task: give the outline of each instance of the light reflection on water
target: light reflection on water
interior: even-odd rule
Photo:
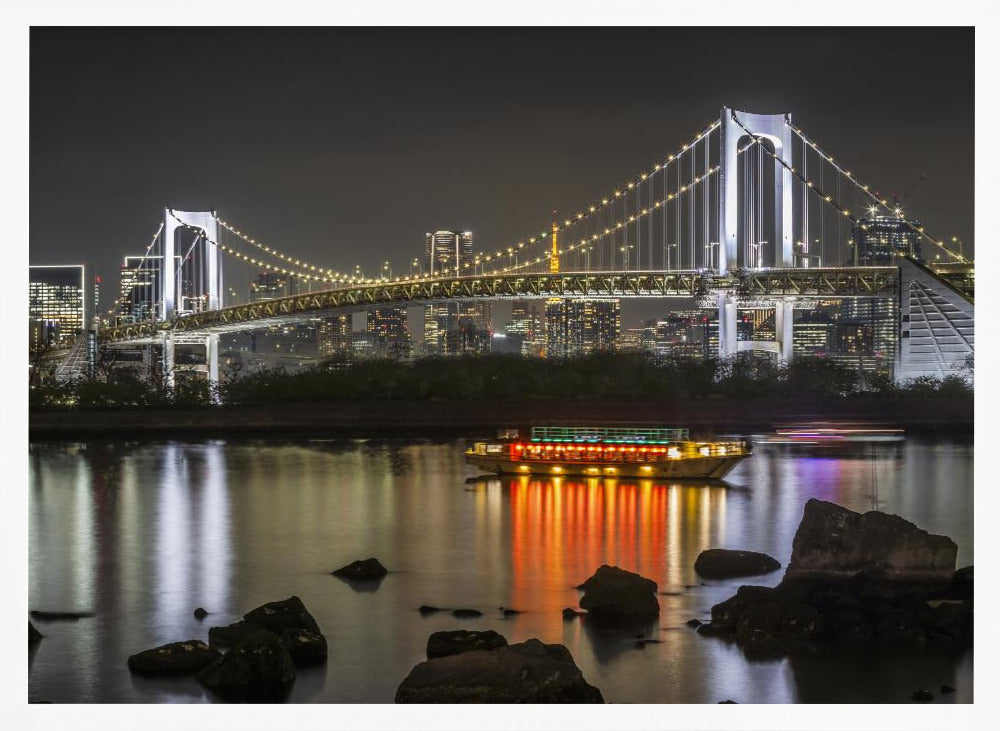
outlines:
[[[613,702],[682,702],[905,701],[914,688],[949,683],[960,690],[951,700],[971,701],[971,655],[957,663],[925,660],[871,662],[863,683],[850,662],[784,661],[750,664],[735,647],[698,636],[683,624],[732,594],[739,581],[702,583],[693,571],[694,558],[707,547],[725,547],[764,551],[786,564],[805,499],[818,496],[860,511],[876,505],[957,540],[960,566],[973,562],[971,441],[911,439],[899,444],[859,445],[837,452],[810,452],[782,446],[765,446],[732,473],[728,485],[572,478],[488,478],[467,484],[460,443],[365,442],[355,441],[34,444],[30,450],[30,608],[95,611],[94,619],[39,625],[46,637],[31,655],[29,697],[60,702],[196,702],[210,700],[193,679],[163,681],[132,678],[123,664],[129,654],[163,642],[206,637],[208,625],[231,622],[256,605],[293,594],[301,595],[329,639],[329,666],[301,672],[290,699],[301,702],[388,702],[412,665],[423,659],[427,635],[442,628],[497,629],[513,643],[531,637],[567,645],[586,676]],[[661,589],[661,618],[642,632],[660,642],[636,649],[633,632],[599,631],[582,620],[563,621],[561,609],[578,604],[576,586],[604,562],[652,577]],[[393,572],[373,591],[362,591],[327,574],[339,564],[375,555]],[[473,607],[485,612],[478,620],[456,620],[446,613],[422,616],[414,610],[423,603],[446,607]],[[202,624],[191,615],[198,605],[212,613]],[[514,607],[523,613],[504,620],[498,607]],[[777,584],[781,571],[753,583]]]

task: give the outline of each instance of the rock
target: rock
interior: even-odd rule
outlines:
[[[427,658],[431,659],[448,656],[475,650],[491,650],[508,645],[506,638],[493,630],[479,631],[456,630],[434,632],[429,637],[426,650]]]
[[[582,616],[586,613],[568,607],[561,611],[564,619],[572,619],[578,616]]]
[[[697,633],[702,636],[711,637],[725,636],[729,633],[727,629],[722,627],[720,624],[712,623],[704,623],[697,627]]]
[[[442,609],[434,606],[428,605],[421,605],[418,610],[422,614],[428,614],[437,612],[442,611]]]
[[[395,699],[396,703],[604,703],[600,691],[586,682],[569,652],[563,645],[542,643],[535,638],[525,642],[492,650],[476,650],[425,661],[415,666],[397,689]]]
[[[151,676],[194,674],[222,657],[221,653],[199,640],[192,639],[185,642],[176,642],[140,652],[129,657],[127,663],[129,670],[135,674]]]
[[[603,565],[578,588],[583,588],[584,594],[579,603],[582,608],[587,610],[588,617],[599,622],[611,623],[638,622],[655,619],[659,614],[659,605],[656,597],[657,587],[655,582],[638,574],[626,571],[617,567]]]
[[[520,614],[522,611],[508,608],[503,608],[502,613],[504,617],[508,617]]]
[[[726,700],[720,701],[716,704],[736,704],[736,702],[730,699]]]
[[[197,676],[198,681],[227,700],[235,700],[265,702],[276,702],[284,699],[296,676],[295,666],[289,653],[278,636],[269,631],[257,629],[246,636],[227,654],[212,664],[202,669]]]
[[[43,636],[32,624],[29,619],[29,639],[28,637],[29,646],[41,640]]]
[[[199,607],[194,610],[193,615],[195,618],[201,620],[205,618],[208,614],[207,610],[201,607]]]
[[[911,699],[918,702],[929,702],[934,700],[934,694],[929,690],[921,688],[917,690],[911,695]]]
[[[478,610],[472,609],[456,609],[452,611],[452,615],[457,618],[473,618],[482,616],[482,612]]]
[[[385,576],[388,572],[386,568],[374,557],[363,560],[357,560],[332,572],[332,575],[351,580],[366,580],[377,579]]]
[[[949,685],[940,685],[940,694],[950,694],[955,692],[956,690],[955,688]]]
[[[899,516],[875,511],[860,514],[829,502],[811,499],[805,505],[803,517],[793,540],[792,556],[784,578],[845,578],[864,571],[885,580],[948,585],[952,580],[957,552],[957,545],[947,536],[932,535]]]
[[[244,620],[241,620],[229,625],[217,627],[210,627],[208,631],[209,643],[214,646],[232,647],[254,630],[255,626]]]
[[[282,643],[297,667],[302,667],[310,665],[321,664],[326,661],[328,652],[327,641],[322,634],[303,629],[291,629],[285,631],[280,637]]]
[[[84,618],[90,618],[94,616],[94,612],[65,612],[59,611],[55,612],[32,610],[29,614],[37,620],[46,621],[75,621]]]
[[[686,626],[693,628],[697,628],[703,624],[703,622],[696,618],[692,618],[686,622]]]
[[[244,620],[253,626],[265,629],[279,636],[287,630],[301,629],[320,634],[320,628],[299,597],[292,596],[285,600],[272,602],[263,605],[244,615]]]
[[[724,579],[757,575],[769,573],[780,568],[781,564],[773,558],[763,553],[747,551],[720,549],[708,549],[699,554],[694,565],[695,570],[700,576],[711,579]]]

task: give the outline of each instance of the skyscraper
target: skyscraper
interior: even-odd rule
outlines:
[[[124,258],[120,268],[119,304],[115,315],[119,322],[128,323],[153,319],[159,316],[159,303],[162,299],[162,256],[149,256],[129,255]],[[174,257],[179,265],[181,257]]]
[[[29,266],[29,319],[30,337],[32,346],[43,344],[58,348],[71,346],[81,331],[88,327],[93,314],[91,310],[92,299],[86,296],[86,280],[85,265]]]
[[[589,299],[551,299],[546,301],[545,311],[546,325],[546,357],[566,357],[616,349],[621,329],[621,315],[620,300],[607,298]]]
[[[859,266],[893,266],[896,258],[899,254],[907,254],[921,259],[920,237],[916,230],[922,225],[919,221],[910,221],[890,216],[875,216],[861,219],[853,226],[853,239]]]
[[[517,349],[522,355],[531,356],[541,356],[545,349],[546,343],[544,321],[545,313],[543,304],[536,300],[522,300],[514,303],[511,314],[511,319],[506,326],[505,331],[507,337],[517,342]]]
[[[321,355],[342,355],[352,352],[352,314],[341,314],[328,317],[323,319],[319,327],[318,340],[318,348]]]
[[[455,355],[469,353],[489,352],[489,344],[492,331],[492,308],[489,303],[481,302],[465,303],[449,302],[426,306],[424,311],[423,344],[425,353]],[[425,240],[425,268],[427,273],[434,276],[455,276],[473,273],[469,266],[473,261],[473,232],[440,230],[432,234],[427,232]]]
[[[371,341],[373,350],[375,354],[388,357],[405,358],[409,356],[411,351],[411,341],[407,321],[407,315],[406,308],[396,307],[378,307],[369,310],[367,314],[367,324],[366,331]]]

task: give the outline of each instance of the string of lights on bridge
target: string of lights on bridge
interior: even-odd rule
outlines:
[[[965,257],[949,249],[943,240],[935,239],[925,232],[924,227],[914,226],[902,218],[902,212],[900,208],[892,209],[889,205],[887,199],[881,198],[870,190],[870,186],[862,183],[852,175],[851,171],[845,169],[837,163],[832,156],[825,152],[813,141],[807,137],[801,129],[791,125],[792,130],[824,160],[832,166],[845,177],[871,201],[876,205],[869,209],[873,216],[878,206],[882,206],[889,214],[894,216],[926,240],[940,248],[948,254],[962,263],[970,263]],[[800,174],[798,178],[810,187],[814,187],[812,183],[804,180]],[[867,230],[867,226],[862,225],[863,230]],[[793,174],[796,171],[792,167]]]
[[[556,225],[551,229],[542,231],[537,235],[486,254],[481,253],[474,255],[472,261],[462,262],[458,268],[467,270],[485,262],[521,251],[535,244],[543,243],[553,234],[585,221],[617,202],[624,195],[660,172],[665,175],[668,169],[685,154],[721,126],[721,122],[714,121],[688,143],[682,144],[676,153],[668,155],[665,162],[653,164],[652,171],[642,171],[609,194],[578,212],[571,218],[564,219],[562,226]],[[217,217],[219,224],[246,243],[286,263],[299,267],[297,271],[275,265],[244,254],[215,241],[221,249],[249,263],[291,276],[337,284],[373,283],[382,280],[357,276],[316,265],[284,253],[244,233],[229,222]],[[522,265],[515,265],[493,270],[493,274],[514,271],[539,263],[544,259],[539,258]],[[396,279],[396,281],[421,280],[434,276],[429,273]],[[688,191],[693,185],[694,181],[667,197],[670,201]],[[621,229],[624,225],[618,224],[615,229]],[[328,276],[314,273],[321,272]]]

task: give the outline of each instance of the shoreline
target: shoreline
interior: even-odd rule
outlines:
[[[497,429],[545,423],[616,423],[642,425],[673,425],[691,428],[693,436],[729,431],[768,431],[781,424],[810,421],[876,422],[900,427],[911,433],[972,433],[974,410],[972,397],[956,399],[899,400],[878,398],[858,398],[832,401],[777,399],[746,400],[702,399],[659,401],[596,400],[590,401],[349,401],[213,408],[103,411],[29,411],[29,439],[34,440],[92,437],[121,437],[146,438],[195,436],[247,437],[321,435],[362,437],[427,436],[494,436]]]

